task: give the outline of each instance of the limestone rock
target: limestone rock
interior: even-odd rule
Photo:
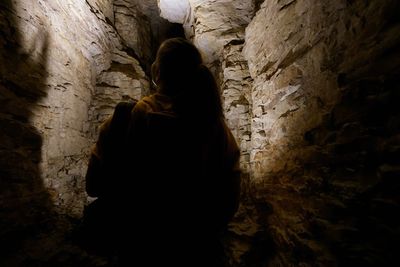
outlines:
[[[104,120],[113,114],[114,108],[119,101],[128,101],[131,99],[139,100],[144,96],[149,94],[149,84],[142,69],[140,67],[137,60],[131,57],[124,52],[120,51],[117,51],[112,55],[110,67],[97,76],[95,91],[89,112],[90,135],[95,141],[98,135],[98,127]]]
[[[114,24],[114,11],[113,4],[114,0],[88,0],[86,1],[94,13],[101,12],[108,21],[112,24]]]
[[[253,116],[251,150],[252,182],[257,184],[256,195],[273,206],[274,211],[268,219],[272,235],[279,251],[277,257],[270,261],[270,265],[294,266],[334,265],[338,262],[356,265],[385,265],[388,260],[383,256],[394,252],[382,252],[373,235],[388,237],[389,233],[378,229],[388,227],[386,219],[367,219],[365,214],[354,214],[361,208],[378,195],[384,199],[392,199],[390,195],[373,186],[379,181],[376,168],[369,163],[371,159],[377,157],[375,150],[379,146],[374,131],[368,130],[369,125],[381,125],[372,114],[378,110],[386,118],[393,116],[394,110],[382,107],[383,101],[388,108],[394,104],[382,95],[395,95],[391,88],[382,84],[396,84],[391,74],[395,65],[399,66],[399,59],[394,63],[388,58],[377,59],[383,53],[399,53],[391,50],[394,43],[399,43],[399,23],[385,27],[385,21],[399,10],[392,0],[378,3],[352,3],[341,0],[315,3],[308,1],[274,1],[265,1],[246,30],[244,55],[248,62],[251,76],[254,80],[252,92],[252,112]],[[379,221],[372,231],[363,232],[363,227],[375,220]],[[379,101],[370,90],[370,85],[382,93]],[[362,243],[357,237],[346,239],[346,234],[363,237]],[[307,218],[312,217],[315,225],[308,225]],[[316,222],[321,219],[331,222],[323,225]],[[375,188],[374,193],[366,193],[367,188]],[[366,165],[371,166],[371,173],[365,170]],[[323,232],[323,239],[314,235]],[[360,90],[369,96],[364,98]],[[364,200],[358,198],[365,193]],[[338,252],[337,244],[342,244]]]
[[[186,36],[192,40],[202,53],[205,64],[210,67],[221,86],[224,108],[227,117],[228,123],[234,134],[242,150],[242,165],[245,170],[248,170],[248,151],[250,140],[250,123],[251,119],[249,114],[251,102],[250,91],[252,81],[249,74],[246,60],[243,57],[242,52],[244,41],[244,32],[254,13],[254,4],[250,1],[222,1],[200,0],[194,1],[190,0],[190,11],[186,15],[186,19],[184,25],[186,32]]]
[[[27,196],[26,201],[38,202],[35,212],[44,215],[52,209],[75,216],[80,214],[86,201],[84,189],[84,176],[86,169],[88,152],[96,135],[90,130],[96,127],[89,111],[96,102],[99,95],[96,84],[104,82],[110,83],[113,88],[112,98],[106,103],[110,108],[125,95],[138,98],[147,93],[148,82],[138,60],[124,52],[126,48],[112,25],[110,1],[83,1],[62,0],[33,2],[27,1],[8,1],[0,3],[0,31],[3,37],[0,42],[0,98],[1,102],[0,115],[1,121],[11,127],[6,131],[1,128],[0,164],[3,187],[12,188],[18,184],[18,190],[12,191],[3,200],[10,203],[21,194]],[[29,218],[23,216],[26,206],[22,202],[20,210],[21,225],[29,225],[35,222],[34,216]],[[1,214],[6,221],[20,225],[18,221],[9,220],[6,214]],[[12,140],[16,133],[13,129],[18,129],[22,137]],[[32,142],[30,146],[20,145],[26,142]],[[25,167],[20,167],[22,161]]]
[[[114,2],[115,27],[127,46],[133,50],[141,58],[145,64],[149,65],[152,59],[153,55],[152,32],[150,17],[143,13],[148,10],[149,6],[144,6],[143,9],[138,5],[138,1],[116,0]]]
[[[186,36],[193,38],[193,42],[203,53],[206,63],[212,66],[218,62],[224,46],[233,39],[240,39],[245,28],[250,22],[253,14],[254,6],[251,1],[221,1],[203,0],[201,1],[190,1],[191,9],[186,21],[185,22],[185,28],[187,29]]]

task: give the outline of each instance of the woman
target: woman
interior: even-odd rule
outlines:
[[[206,266],[212,266],[218,264],[214,261],[216,257],[218,233],[225,228],[237,209],[240,183],[239,150],[234,138],[225,123],[219,91],[215,79],[207,67],[203,65],[201,55],[195,46],[181,38],[173,38],[165,41],[159,48],[155,62],[152,67],[153,82],[158,86],[156,93],[139,101],[132,112],[130,128],[128,132],[128,148],[134,153],[127,163],[134,168],[139,180],[136,195],[140,197],[136,202],[144,202],[145,211],[140,212],[148,219],[144,221],[145,228],[151,227],[150,236],[154,236],[147,246],[151,247],[156,244],[165,250],[165,257],[186,266],[185,260],[196,259]],[[171,251],[169,245],[172,238],[179,244],[172,249],[176,254]]]
[[[218,261],[221,251],[217,238],[237,210],[240,187],[239,150],[232,134],[225,123],[219,91],[215,79],[207,67],[203,65],[201,55],[195,46],[180,37],[164,41],[158,51],[152,70],[153,81],[157,88],[157,92],[139,101],[132,109],[124,146],[123,175],[113,178],[105,189],[114,190],[112,195],[116,205],[114,219],[121,223],[118,234],[121,238],[123,263],[131,264],[133,255],[140,262],[147,262],[146,266],[154,266],[171,263],[175,266],[216,266],[222,264]],[[147,252],[153,256],[147,257]]]

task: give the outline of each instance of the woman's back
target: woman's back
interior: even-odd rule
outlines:
[[[221,251],[218,240],[218,235],[227,225],[237,208],[240,188],[239,150],[234,138],[225,123],[217,84],[209,69],[203,65],[200,53],[192,44],[181,38],[174,38],[166,41],[161,45],[152,68],[154,82],[158,85],[158,92],[141,100],[137,103],[128,117],[129,124],[120,153],[123,157],[117,177],[107,177],[107,187],[101,186],[105,191],[110,190],[108,201],[109,211],[117,225],[115,234],[122,260],[125,265],[130,266],[135,257],[138,262],[145,260],[147,266],[165,265],[184,266],[218,266],[216,260]]]
[[[142,238],[151,244],[163,244],[164,251],[168,251],[173,241],[181,246],[172,248],[177,249],[186,255],[199,252],[216,241],[219,232],[231,218],[237,207],[239,186],[239,172],[238,163],[239,151],[233,137],[227,128],[222,117],[211,127],[205,129],[194,121],[190,121],[176,113],[173,100],[166,95],[156,94],[142,100],[137,104],[132,113],[131,130],[128,136],[128,146],[133,153],[127,157],[126,166],[132,166],[134,171],[131,177],[125,177],[129,183],[123,188],[133,189],[133,194],[125,194],[130,199],[125,202],[135,209],[137,217],[126,218],[130,225],[135,225],[132,234],[137,236],[136,229],[145,234]]]

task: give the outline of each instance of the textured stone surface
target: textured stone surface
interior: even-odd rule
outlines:
[[[110,1],[76,1],[70,0],[42,1],[17,1],[5,0],[0,3],[0,178],[0,246],[7,249],[0,253],[16,252],[27,239],[36,233],[51,228],[55,212],[72,216],[79,216],[86,201],[84,190],[84,177],[89,149],[97,135],[97,125],[112,109],[116,102],[127,97],[140,97],[147,92],[148,84],[145,75],[133,53],[126,53],[124,43],[111,23],[114,16],[109,14],[113,9]],[[0,266],[8,258],[1,256]]]
[[[153,50],[151,22],[150,17],[145,12],[151,12],[149,6],[144,6],[142,7],[138,5],[139,1],[127,0],[115,0],[114,5],[115,27],[122,38],[126,46],[132,49],[142,60],[143,58],[144,65],[148,65],[151,61],[153,57]],[[149,1],[151,4],[153,1]]]
[[[126,101],[130,99],[139,99],[145,95],[149,95],[149,84],[142,69],[140,67],[137,60],[129,56],[124,51],[118,51],[112,54],[110,65],[108,69],[106,69],[97,76],[95,90],[89,110],[89,118],[88,127],[90,127],[91,138],[96,139],[98,134],[97,129],[98,125],[113,113],[115,105],[122,100]]]
[[[248,69],[247,63],[242,54],[244,39],[244,31],[251,18],[254,13],[254,4],[250,1],[228,1],[199,0],[195,1],[190,1],[190,12],[186,14],[185,29],[186,36],[192,40],[202,53],[206,64],[211,68],[220,84],[223,100],[225,113],[230,127],[233,131],[242,151],[242,165],[246,173],[248,168],[249,156],[249,148],[251,135],[250,128],[250,115],[251,95],[250,91],[251,87],[251,78]]]
[[[190,0],[191,8],[190,13],[185,23],[186,35],[188,38],[192,39],[195,45],[200,48],[203,53],[204,58],[207,64],[219,71],[220,67],[220,60],[224,46],[233,39],[241,39],[242,33],[251,20],[254,12],[254,6],[251,1],[227,0],[220,1],[210,0],[194,1]]]
[[[4,19],[2,30],[6,36],[3,42],[3,62],[15,65],[14,57],[25,57],[17,66],[9,69],[7,64],[2,64],[2,84],[7,90],[2,91],[4,103],[10,103],[4,107],[4,113],[19,117],[40,131],[43,139],[41,158],[41,166],[45,184],[51,188],[55,201],[68,202],[63,196],[64,192],[72,202],[74,195],[68,183],[81,183],[88,143],[95,134],[89,131],[89,107],[95,108],[103,117],[99,116],[99,122],[111,111],[114,104],[127,96],[138,98],[147,93],[148,83],[138,61],[125,53],[117,32],[107,23],[101,10],[95,8],[103,5],[92,6],[85,3],[72,6],[65,2],[48,2],[43,1],[38,4],[32,3],[20,3],[8,4],[2,15]],[[33,102],[26,112],[18,109],[24,101]],[[113,88],[112,94],[104,89],[108,86]],[[99,96],[104,98],[102,103],[95,102]],[[75,17],[74,22],[68,22],[72,13]],[[104,110],[103,105],[108,105],[108,111]],[[60,184],[63,180],[66,184]],[[93,123],[92,128],[97,126]],[[103,92],[98,88],[103,88]],[[107,93],[110,97],[106,98]]]
[[[87,4],[91,7],[93,13],[101,13],[110,24],[114,24],[114,6],[113,4],[114,0],[86,0]]]
[[[223,103],[228,125],[232,131],[241,149],[241,167],[245,174],[249,172],[251,136],[251,114],[250,110],[252,101],[251,98],[251,92],[252,80],[249,73],[247,63],[242,54],[243,40],[234,40],[226,44],[223,50],[222,56],[223,82],[221,87],[222,91]]]
[[[277,254],[270,259],[270,266],[386,266],[394,257],[399,236],[398,221],[394,216],[399,210],[399,183],[390,178],[398,175],[398,161],[396,141],[399,135],[398,112],[395,107],[399,97],[399,59],[400,27],[398,19],[399,5],[396,1],[333,1],[321,2],[299,0],[295,1],[265,1],[246,31],[246,42],[244,54],[249,63],[251,75],[254,79],[252,98],[253,108],[251,158],[253,190],[257,205],[265,203],[271,206],[272,214],[261,223],[272,235],[277,248]]]

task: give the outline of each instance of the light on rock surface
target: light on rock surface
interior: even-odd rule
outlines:
[[[183,23],[190,7],[189,0],[159,0],[159,7],[161,11],[161,17],[162,17],[173,23]]]

